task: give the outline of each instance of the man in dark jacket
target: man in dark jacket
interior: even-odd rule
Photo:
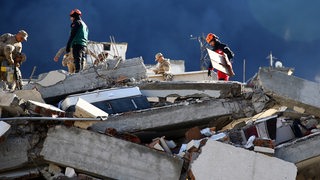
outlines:
[[[66,52],[69,53],[71,48],[72,48],[72,53],[74,58],[75,68],[75,73],[76,73],[83,69],[83,66],[85,61],[87,44],[88,42],[88,28],[87,26],[81,18],[82,13],[79,9],[75,9],[71,11],[70,16],[71,22],[72,20],[71,26],[71,30],[69,39],[66,48]]]
[[[211,46],[211,50],[212,50],[222,55],[226,54],[227,57],[230,61],[234,56],[234,54],[227,45],[220,42],[218,38],[215,34],[209,33],[206,38],[207,43]],[[218,80],[223,80],[227,81],[229,80],[229,76],[226,74],[220,71],[217,71]],[[229,70],[230,70],[232,77],[234,74],[231,63],[229,61],[229,65],[228,62],[227,62]],[[210,62],[208,70],[208,75],[211,76],[211,70],[213,70],[212,64]]]

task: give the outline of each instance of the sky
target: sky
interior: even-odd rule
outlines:
[[[70,23],[69,12],[76,7],[82,11],[82,18],[89,27],[89,40],[103,42],[110,42],[109,37],[114,35],[116,42],[128,42],[127,59],[141,56],[146,64],[155,64],[154,55],[158,52],[162,52],[166,58],[177,60],[185,60],[186,71],[195,71],[200,70],[200,43],[193,37],[200,37],[211,32],[219,36],[220,41],[228,45],[235,54],[233,61],[233,67],[236,75],[229,80],[242,82],[244,77],[246,81],[259,71],[259,67],[269,66],[269,61],[266,57],[271,53],[286,67],[293,67],[295,76],[312,81],[320,82],[320,26],[319,20],[320,14],[320,1],[282,0],[227,0],[223,1],[211,0],[68,0],[1,0],[0,17],[2,24],[0,28],[0,34],[9,33],[16,34],[21,28],[29,33],[28,41],[23,43],[23,51],[27,56],[27,60],[21,67],[23,78],[29,78],[33,69],[36,65],[35,75],[58,69],[67,69],[61,66],[61,58],[58,64],[52,60],[59,48],[66,46],[70,30]],[[245,75],[243,70],[245,60]]]

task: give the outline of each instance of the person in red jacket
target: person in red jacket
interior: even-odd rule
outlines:
[[[212,50],[224,56],[225,54],[230,61],[234,56],[234,54],[226,44],[221,43],[216,35],[212,33],[209,33],[206,38],[207,43],[210,45],[211,50]],[[221,80],[228,81],[230,76],[218,70],[217,71],[218,80]],[[208,69],[208,76],[211,76],[211,72],[213,69],[211,62],[210,63]],[[231,63],[229,63],[229,69],[233,77],[234,73],[232,69]],[[228,62],[227,63],[228,65]]]

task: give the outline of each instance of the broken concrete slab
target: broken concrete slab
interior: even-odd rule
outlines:
[[[202,81],[217,80],[216,76],[210,77],[208,77],[208,73],[206,69],[205,71],[195,71],[187,72],[177,73],[173,73],[173,77],[172,81],[192,81]],[[153,80],[165,81],[164,80],[163,75],[153,74],[149,75],[148,74],[148,79]]]
[[[39,115],[43,116],[52,117],[65,117],[65,111],[62,110],[52,105],[44,103],[34,101],[30,100],[29,99],[26,103],[26,108],[30,113]]]
[[[191,169],[196,180],[197,179],[224,179],[228,180],[231,179],[246,180],[250,179],[255,180],[286,179],[295,179],[297,174],[297,167],[292,163],[287,162],[283,160],[246,150],[242,148],[237,147],[227,144],[212,140],[208,140],[205,146],[202,147],[202,151],[198,158],[191,163]]]
[[[44,78],[39,81],[35,82],[38,84],[44,87],[52,86],[53,85],[66,79],[66,78],[68,74],[64,71],[63,72],[61,71],[55,70],[57,71],[50,71],[47,75],[46,73],[46,77],[45,75]]]
[[[146,69],[144,65],[142,57],[124,60],[120,63],[116,69],[113,69],[117,62],[112,60],[108,61],[109,65],[108,67],[102,66],[93,66],[78,73],[66,76],[66,78],[62,81],[54,81],[55,83],[46,82],[45,87],[38,83],[45,79],[51,80],[45,77],[49,74],[39,75],[39,79],[34,82],[28,84],[22,87],[25,89],[38,89],[42,96],[46,102],[56,101],[56,97],[66,96],[67,95],[96,89],[106,87],[110,87],[119,76],[125,76],[137,80],[146,79]],[[56,71],[55,73],[60,73],[64,76],[63,72]],[[46,85],[50,84],[50,86]]]
[[[265,67],[266,68],[260,68],[258,73],[256,85],[262,88],[265,93],[273,97],[277,101],[281,104],[288,107],[292,109],[302,109],[306,113],[315,115],[320,117],[320,99],[314,98],[319,96],[320,87],[319,83],[317,83],[302,79],[279,71],[273,68],[269,68]]]
[[[25,102],[24,100],[20,98],[16,95],[12,93],[8,93],[3,91],[0,91],[0,107],[2,111],[4,110],[9,113],[10,116],[19,116],[25,114],[26,114],[24,110]],[[3,116],[3,113],[1,113],[1,116]]]
[[[280,145],[276,147],[275,152],[275,157],[282,159],[286,161],[291,162],[297,164],[306,160],[311,160],[309,159],[318,158],[318,160],[320,156],[320,152],[318,150],[320,147],[320,133],[316,133],[297,139],[291,142],[285,143]]]
[[[88,173],[101,178],[128,179],[145,179],[146,177],[149,179],[179,179],[182,166],[182,160],[153,150],[147,147],[101,134],[88,131],[72,127],[70,129],[63,126],[56,126],[56,127],[49,129],[41,154],[45,160],[67,167],[72,167],[77,170]]]
[[[8,136],[6,140],[0,144],[0,160],[1,158],[0,165],[0,172],[7,170],[8,170],[21,167],[27,164],[28,162],[28,151],[31,147],[27,136],[23,137],[16,137]]]
[[[229,118],[224,118],[218,119],[221,117],[230,117],[234,115],[238,117],[244,117],[243,111],[243,106],[248,106],[247,102],[244,100],[227,101],[217,100],[210,101],[205,101],[200,103],[190,104],[182,104],[157,108],[150,109],[132,113],[119,115],[120,116],[109,117],[107,121],[99,122],[95,124],[90,129],[97,132],[104,132],[106,128],[111,127],[121,132],[132,132],[145,130],[152,129],[160,129],[165,127],[167,131],[168,130],[173,129],[189,128],[198,125],[204,125],[209,123],[209,122],[213,124],[213,126],[217,125],[223,125],[227,124],[230,120]]]
[[[148,97],[180,97],[178,96],[185,97],[203,97],[226,98],[241,96],[242,84],[238,82],[234,82],[230,81],[226,82],[215,81],[214,83],[194,82],[160,82],[146,83],[142,83],[138,85],[140,89],[142,94]]]
[[[26,101],[31,100],[43,103],[45,103],[45,102],[41,96],[40,92],[34,89],[30,90],[18,90],[14,91],[14,95],[15,94],[20,98],[25,100]]]

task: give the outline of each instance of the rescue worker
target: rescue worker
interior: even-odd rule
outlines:
[[[67,53],[66,51],[66,47],[63,47],[59,49],[54,58],[54,61],[57,62],[62,54],[64,54],[63,57],[62,62],[62,66],[67,66],[69,74],[71,74],[75,73],[75,66],[73,54],[71,52]],[[96,59],[98,59],[98,55],[97,57],[92,51],[87,48],[86,49],[86,54],[88,54],[92,56]],[[86,65],[86,64],[84,61],[83,64],[84,68]],[[72,52],[72,47],[71,50]]]
[[[20,69],[18,69],[18,73],[20,73],[20,77],[16,76],[16,68],[19,68],[21,64],[26,58],[25,54],[21,53],[22,49],[22,43],[23,41],[27,41],[28,35],[28,34],[25,30],[21,30],[16,34],[6,33],[0,36],[0,57],[1,73],[0,73],[2,84],[4,90],[15,90],[15,80],[22,76],[21,75]],[[22,87],[22,83],[20,82],[21,86],[18,87]]]
[[[171,65],[169,59],[164,58],[163,54],[161,53],[157,53],[155,56],[155,61],[157,61],[157,65],[156,69],[153,70],[155,74],[162,74],[164,78],[164,80],[172,80],[173,76],[171,73]]]
[[[13,65],[14,64],[13,55],[15,53],[21,53],[22,49],[22,43],[23,41],[27,41],[28,35],[28,34],[25,30],[21,30],[16,34],[15,35],[8,33],[6,33],[0,36],[0,56],[4,56],[6,60],[7,60],[9,65]]]
[[[221,43],[216,35],[212,33],[209,33],[206,38],[206,42],[210,45],[211,50],[212,50],[224,56],[227,56],[227,58],[225,58],[227,66],[227,68],[229,71],[231,76],[233,76],[235,75],[232,68],[231,62],[230,62],[231,60],[234,56],[234,54],[226,44]],[[230,76],[218,70],[217,71],[218,80],[221,80],[228,81]],[[211,62],[210,63],[208,69],[208,76],[211,76],[211,72],[213,69]]]
[[[86,51],[88,40],[88,35],[89,31],[87,26],[83,20],[81,18],[82,12],[78,9],[73,9],[70,13],[70,20],[72,21],[71,26],[71,30],[68,42],[67,41],[66,52],[69,53],[72,47],[72,53],[74,58],[75,68],[75,73],[77,73],[81,70],[83,69],[86,55]]]

